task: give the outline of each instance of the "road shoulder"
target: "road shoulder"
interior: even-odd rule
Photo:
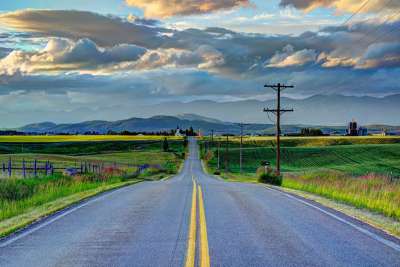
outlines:
[[[400,222],[396,220],[364,209],[360,209],[350,205],[331,200],[321,196],[306,192],[287,188],[267,185],[263,185],[263,186],[277,190],[281,192],[289,194],[316,205],[319,206],[330,209],[334,211],[345,215],[354,220],[359,224],[363,224],[379,231],[383,231],[379,234],[384,234],[387,238],[392,239],[398,242],[400,238]]]
[[[74,206],[89,200],[102,194],[141,182],[143,180],[134,180],[106,185],[93,189],[81,192],[62,198],[56,200],[31,209],[29,212],[4,220],[0,222],[0,240],[8,238],[11,235],[20,232],[34,224],[38,224],[55,214],[61,213],[66,210]]]

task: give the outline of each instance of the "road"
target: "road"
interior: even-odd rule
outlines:
[[[363,224],[342,214],[290,195],[255,184],[228,183],[205,174],[199,161],[197,144],[191,139],[190,146],[190,154],[180,174],[166,181],[152,182],[145,182],[101,195],[46,219],[5,240],[0,241],[0,266],[189,266],[400,266],[400,242],[369,226]]]

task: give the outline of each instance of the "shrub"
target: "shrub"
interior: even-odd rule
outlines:
[[[32,184],[30,184],[22,180],[10,179],[6,179],[8,180],[2,180],[0,186],[0,199],[3,200],[16,200],[23,199],[29,197],[34,194],[35,186]]]
[[[265,169],[264,167],[260,167],[257,171],[258,179],[259,182],[273,185],[281,186],[283,181],[283,180],[282,176],[278,175],[270,168]]]

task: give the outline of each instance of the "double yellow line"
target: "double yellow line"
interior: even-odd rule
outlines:
[[[210,262],[208,242],[206,220],[203,198],[203,195],[201,186],[196,184],[193,176],[192,178],[193,185],[192,200],[192,205],[191,210],[189,230],[187,250],[185,265],[185,267],[194,267],[196,262],[196,248],[197,226],[197,200],[198,198],[199,220],[200,249],[199,258],[199,262],[201,267],[210,267]]]

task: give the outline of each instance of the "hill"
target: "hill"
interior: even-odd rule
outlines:
[[[18,129],[19,131],[33,133],[70,133],[70,134],[91,132],[106,133],[110,131],[120,132],[124,131],[139,132],[150,132],[167,131],[178,128],[185,129],[192,127],[196,130],[200,128],[203,133],[210,133],[213,129],[216,134],[229,133],[236,134],[240,132],[240,126],[235,123],[224,122],[209,118],[192,114],[186,114],[175,117],[173,116],[155,116],[148,118],[132,118],[124,120],[114,121],[90,121],[78,123],[66,124],[56,124],[47,122],[43,123],[29,124]],[[269,124],[253,124],[248,128],[255,132],[261,132],[273,128],[273,126]]]
[[[363,125],[377,124],[396,125],[400,125],[400,110],[399,106],[400,100],[400,94],[380,98],[367,96],[361,97],[337,95],[317,95],[303,99],[282,98],[282,103],[283,107],[294,108],[295,112],[285,114],[282,119],[284,124],[299,125],[297,124],[310,125],[330,125],[342,126],[354,119]],[[169,102],[148,106],[132,107],[132,114],[140,114],[140,116],[153,116],[157,114],[161,114],[175,116],[182,113],[193,113],[201,116],[214,118],[221,121],[239,122],[258,123],[267,124],[271,123],[266,114],[261,111],[266,107],[275,107],[275,100],[269,100],[264,101],[258,100],[248,100],[238,101],[218,102],[207,100],[200,100],[185,103],[179,102]]]

